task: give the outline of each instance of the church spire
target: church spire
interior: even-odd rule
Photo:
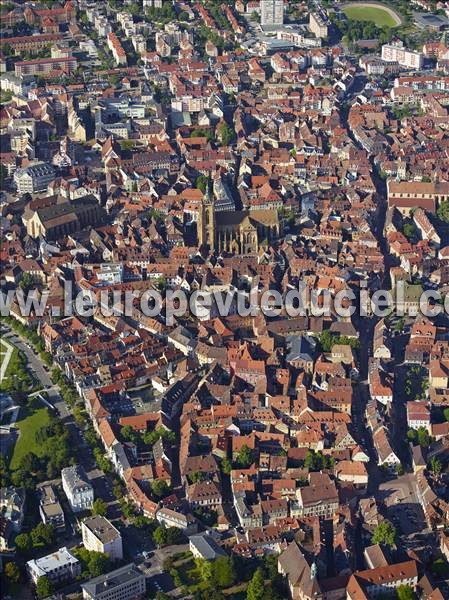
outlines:
[[[207,203],[212,203],[213,199],[212,192],[213,194],[212,177],[211,172],[209,171],[206,189],[206,194],[205,199]]]
[[[209,172],[207,184],[199,215],[198,228],[198,239],[200,246],[203,245],[207,246],[209,250],[213,250],[215,245],[215,225],[214,202],[212,180],[211,172]]]

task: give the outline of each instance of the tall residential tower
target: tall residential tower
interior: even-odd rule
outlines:
[[[260,0],[261,14],[261,23],[262,27],[264,26],[283,25],[284,19],[284,0]]]

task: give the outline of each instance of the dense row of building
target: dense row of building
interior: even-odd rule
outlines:
[[[290,28],[290,6],[282,0],[226,3],[222,6],[225,28],[210,3],[173,1],[173,10],[184,19],[163,25],[121,7],[81,0],[43,10],[27,4],[21,18],[17,7],[1,16],[13,54],[39,53],[51,42],[51,57],[10,61],[2,77],[12,97],[0,110],[5,187],[1,203],[0,277],[5,294],[31,279],[37,297],[47,299],[43,313],[23,314],[18,301],[12,301],[11,316],[37,331],[55,364],[73,385],[106,457],[136,512],[185,534],[194,557],[211,560],[232,554],[248,560],[275,552],[292,597],[308,600],[370,599],[408,585],[426,600],[444,598],[443,586],[429,570],[433,559],[449,556],[446,528],[449,516],[447,492],[448,426],[449,328],[447,318],[419,315],[422,291],[449,292],[449,187],[449,77],[436,73],[445,70],[449,51],[444,41],[429,41],[417,52],[396,41],[356,60],[341,43],[327,46],[332,23],[324,7],[297,6],[309,24]],[[61,470],[62,489],[71,512],[80,517],[83,546],[121,562],[125,553],[120,530],[102,516],[85,517],[96,497],[83,463]],[[145,592],[145,575],[130,563],[82,584],[84,599],[134,598]],[[26,563],[32,582],[44,576],[61,585],[80,576],[81,564],[69,547]],[[409,485],[415,528],[398,531],[394,549],[371,541],[378,526],[393,521],[394,507],[384,493],[388,482],[393,496]],[[274,290],[284,300],[304,282],[310,292],[305,313],[291,315],[285,302],[273,311],[238,311],[237,292],[248,301],[251,289],[260,307]],[[2,549],[8,550],[24,519],[23,490],[2,488]],[[38,494],[41,520],[62,532],[68,520],[54,487],[47,482]],[[367,292],[367,314],[321,311],[326,293],[333,301],[351,292],[357,299]],[[208,301],[200,313],[170,311],[170,293],[191,296],[200,291]],[[369,299],[387,286],[399,314],[374,315]],[[104,310],[104,294],[135,294],[129,313]],[[89,294],[92,311],[67,314],[67,284],[71,310],[77,297]],[[163,299],[159,310],[144,314],[139,298],[158,292]],[[11,29],[24,17],[37,36],[16,36]],[[147,0],[141,10],[164,10],[158,0]],[[224,315],[218,299],[234,294]],[[99,64],[103,52],[114,67]],[[214,536],[200,532],[213,522]],[[250,29],[259,40],[247,44]],[[167,494],[154,493],[158,484]]]

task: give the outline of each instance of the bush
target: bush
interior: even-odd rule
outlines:
[[[38,578],[36,586],[36,590],[37,596],[41,599],[45,598],[51,595],[54,591],[54,587],[50,580],[45,576],[43,576]]]
[[[8,579],[9,580],[14,583],[18,583],[20,580],[21,575],[19,567],[15,563],[11,562],[8,562],[5,567],[4,573]]]
[[[434,561],[431,566],[431,570],[437,575],[443,578],[446,578],[449,574],[449,566],[447,562],[442,558],[439,558]]]

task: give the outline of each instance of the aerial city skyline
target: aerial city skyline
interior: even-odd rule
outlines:
[[[0,467],[0,576],[4,600],[61,599],[76,600],[443,600],[449,597],[449,3],[436,0],[339,1],[315,0],[4,0],[0,1]]]

